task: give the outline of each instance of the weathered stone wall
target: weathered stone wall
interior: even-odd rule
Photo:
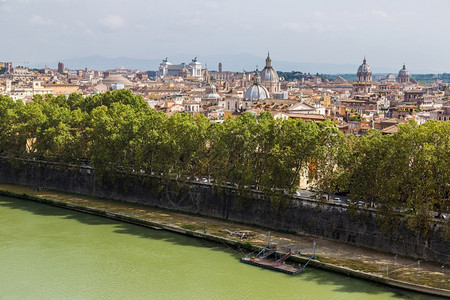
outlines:
[[[109,179],[95,180],[93,169],[33,161],[16,161],[12,164],[4,160],[0,160],[0,182],[37,186],[76,193],[86,194],[144,204],[208,216],[285,231],[289,231],[319,236],[369,248],[442,263],[450,263],[450,244],[442,239],[441,234],[442,228],[441,224],[436,224],[433,231],[427,241],[418,242],[418,236],[406,228],[405,224],[401,225],[393,235],[383,236],[372,212],[366,211],[353,217],[349,216],[345,207],[338,204],[323,204],[306,199],[292,199],[286,208],[276,208],[260,194],[256,193],[245,199],[239,199],[233,189],[217,189],[208,184],[171,182],[168,186],[163,184],[159,178],[140,175],[116,174]]]

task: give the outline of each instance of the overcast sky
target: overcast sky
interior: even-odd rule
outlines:
[[[214,55],[248,53],[264,57],[269,49],[274,63],[279,59],[284,61],[359,64],[365,54],[372,68],[391,66],[400,69],[404,61],[411,72],[427,69],[439,72],[450,72],[450,0],[379,0],[375,1],[355,0],[324,1],[320,0],[238,0],[166,0],[162,1],[148,0],[0,0],[0,61],[28,61],[32,63],[95,55],[152,59],[169,57],[181,53],[195,54],[201,62],[201,55]]]

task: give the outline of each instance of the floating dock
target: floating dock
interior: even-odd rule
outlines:
[[[281,272],[288,274],[293,275],[303,272],[304,268],[305,267],[293,267],[295,266],[289,264],[285,264],[284,261],[280,262],[261,258],[255,257],[243,257],[242,259],[241,257],[241,262],[252,265],[257,266],[268,269]]]
[[[260,250],[256,256],[248,256],[241,258],[241,262],[252,265],[257,266],[268,269],[281,272],[288,274],[293,275],[303,272],[305,268],[314,256],[310,258],[305,265],[301,266],[299,263],[298,267],[293,266],[295,265],[285,264],[286,261],[292,254],[291,250],[278,260],[272,260],[267,258],[276,253],[276,246],[272,247],[270,244],[270,230],[268,233],[268,241],[266,246]]]

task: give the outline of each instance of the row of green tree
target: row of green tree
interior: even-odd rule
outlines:
[[[301,176],[306,177],[316,190],[330,197],[333,193],[346,192],[351,200],[350,208],[357,208],[360,201],[379,210],[383,228],[389,229],[399,222],[402,216],[407,219],[411,227],[425,233],[429,230],[434,214],[448,213],[450,182],[450,122],[428,122],[420,126],[413,122],[401,125],[397,134],[383,135],[374,130],[361,137],[343,135],[332,122],[314,123],[291,119],[287,120],[275,119],[268,112],[257,115],[245,113],[238,118],[228,118],[223,124],[211,123],[204,115],[176,114],[171,117],[152,109],[139,97],[126,90],[121,90],[87,97],[77,94],[66,96],[36,96],[27,106],[0,95],[0,151],[4,157],[24,158],[37,155],[46,160],[55,160],[76,165],[90,163],[98,177],[123,171],[159,176],[167,184],[175,179],[180,182],[195,178],[205,178],[218,187],[232,185],[244,196],[253,189],[260,190],[277,205],[283,205],[297,190]]]

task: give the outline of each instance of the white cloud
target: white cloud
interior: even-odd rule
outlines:
[[[55,22],[51,19],[44,19],[42,16],[38,15],[32,15],[29,21],[31,25],[53,25]]]
[[[388,17],[390,15],[386,12],[381,10],[372,9],[371,14],[372,12],[372,15],[384,18]]]
[[[11,7],[10,9],[11,3],[6,1],[7,0],[0,0],[0,12],[6,12],[11,11]]]
[[[204,6],[211,9],[215,9],[219,8],[219,4],[217,2],[213,1],[208,1],[210,2],[207,2],[203,5],[206,5]]]
[[[193,18],[188,18],[177,22],[177,24],[182,25],[187,25],[198,26],[206,24],[206,20],[204,18],[198,17],[191,17]]]
[[[327,15],[323,12],[319,11],[314,11],[314,14],[313,12],[314,17],[319,18],[325,17]]]
[[[112,30],[116,30],[125,27],[126,25],[125,21],[119,16],[117,15],[109,15],[104,18],[99,20],[99,23],[105,27]]]
[[[324,32],[330,29],[323,26],[325,25],[319,24],[313,24],[315,23],[309,24],[303,24],[292,22],[286,22],[281,24],[281,27],[284,29],[290,30],[303,33],[308,32]]]
[[[289,29],[289,30],[301,32],[309,30],[309,27],[310,26],[297,23],[291,22],[286,22],[281,25],[283,29]]]

